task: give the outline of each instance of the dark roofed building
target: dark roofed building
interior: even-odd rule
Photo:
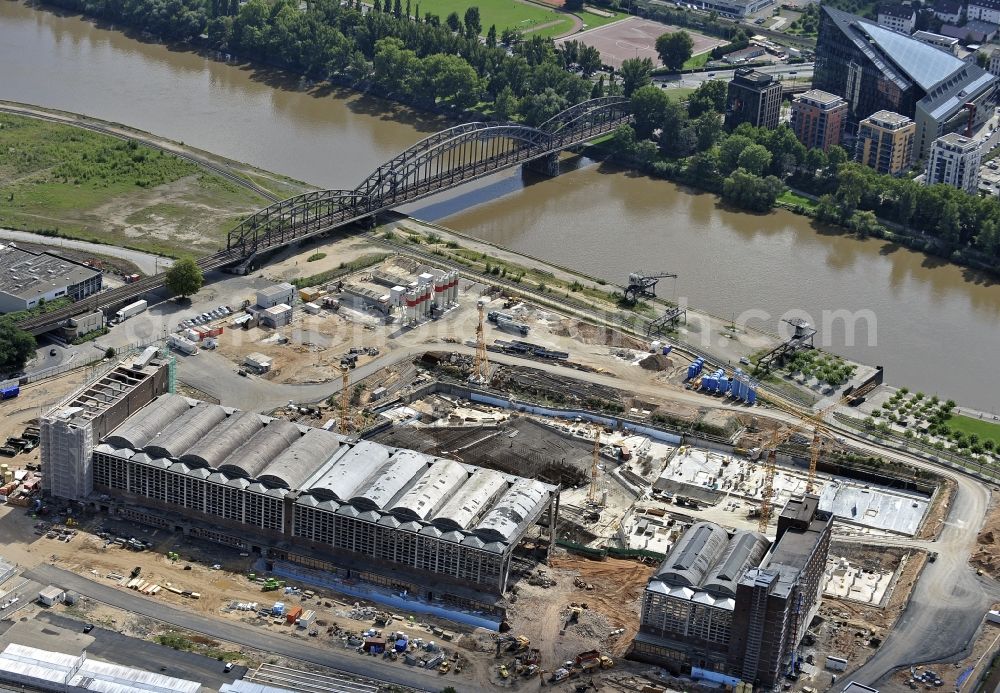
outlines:
[[[49,252],[36,253],[13,245],[0,245],[0,314],[36,308],[42,302],[68,297],[78,301],[102,289],[102,274],[100,270]]]
[[[894,2],[879,4],[877,12],[877,23],[881,26],[907,34],[912,33],[916,23],[916,11],[911,5]]]
[[[996,36],[998,29],[997,25],[981,21],[971,20],[962,25],[956,25],[946,24],[942,25],[940,32],[943,36],[954,38],[961,42],[969,44],[989,42]]]
[[[782,89],[780,83],[772,75],[756,71],[749,68],[740,68],[735,71],[734,78],[729,82],[725,118],[726,126],[731,129],[746,121],[754,126],[771,129],[777,127],[779,120]]]
[[[982,126],[992,112],[991,104],[996,90],[996,77],[975,65],[968,63],[945,51],[848,13],[824,6],[822,10],[813,81],[813,88],[844,96],[849,105],[848,130],[853,133],[861,120],[878,111],[887,110],[912,118],[918,124],[914,149],[919,159],[929,151],[931,142],[943,134],[965,127],[968,115],[963,106],[970,102],[977,106],[973,127]]]
[[[635,638],[630,658],[657,664],[675,673],[700,678],[708,674],[714,682],[735,686],[742,681],[769,688],[775,684],[798,644],[818,604],[821,579],[829,547],[833,515],[818,511],[819,498],[813,494],[790,499],[778,519],[777,537],[769,552],[767,538],[757,532],[741,531],[730,534],[714,523],[700,522],[690,527],[680,538],[646,586],[643,597],[640,631]]]
[[[936,0],[933,5],[933,11],[936,17],[945,22],[949,22],[954,23],[959,21],[964,13],[964,4],[959,0]]]

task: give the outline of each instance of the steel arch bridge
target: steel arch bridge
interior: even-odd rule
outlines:
[[[205,272],[228,267],[246,267],[257,255],[314,235],[335,229],[514,166],[556,155],[560,151],[609,133],[631,119],[629,100],[622,97],[603,97],[575,105],[536,127],[507,123],[470,123],[456,126],[431,135],[379,167],[353,190],[330,190],[309,192],[276,202],[246,218],[229,233],[225,250],[198,259],[197,263]],[[164,274],[158,274],[110,291],[100,293],[66,307],[21,321],[18,327],[37,335],[53,329],[69,318],[86,311],[115,309],[164,286]]]
[[[564,111],[537,127],[506,123],[475,122],[456,126],[429,136],[382,165],[352,190],[329,190],[306,193],[278,202],[245,219],[228,234],[227,250],[238,253],[244,263],[257,254],[315,234],[330,230],[514,166],[542,158],[608,133],[632,118],[628,100],[622,97],[605,97],[581,103]]]

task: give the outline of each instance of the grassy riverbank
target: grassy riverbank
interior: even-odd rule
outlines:
[[[0,150],[6,154],[0,161],[0,227],[92,241],[174,256],[186,253],[207,254],[224,244],[226,232],[247,214],[269,204],[266,199],[222,177],[207,173],[192,162],[142,145],[71,126],[0,113]]]

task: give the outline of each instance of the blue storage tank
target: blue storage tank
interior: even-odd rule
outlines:
[[[741,378],[736,384],[736,390],[734,394],[738,399],[746,401],[748,389],[748,384],[745,379]]]
[[[663,347],[662,348],[662,355],[668,355],[670,354],[672,350],[672,346],[665,346]]]
[[[697,369],[695,365],[691,363],[687,370],[687,380],[692,380],[697,374]]]
[[[756,390],[752,388],[748,390],[747,400],[746,400],[748,404],[754,404],[756,399]]]
[[[714,390],[716,386],[716,380],[711,376],[705,376],[702,380],[701,389],[708,390]]]
[[[725,394],[729,391],[730,387],[730,382],[727,378],[723,377],[718,380],[718,384],[717,391],[721,394]]]

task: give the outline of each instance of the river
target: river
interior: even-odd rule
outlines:
[[[495,177],[407,209],[411,214],[621,284],[632,270],[677,272],[679,279],[661,282],[661,294],[723,317],[749,318],[750,324],[775,330],[781,317],[805,317],[821,329],[817,342],[831,351],[867,363],[884,365],[890,382],[956,399],[963,405],[990,411],[1000,410],[1000,375],[995,355],[1000,347],[1000,282],[878,240],[860,240],[814,229],[809,220],[783,211],[761,216],[728,211],[715,197],[584,160],[557,178],[525,182],[519,172]],[[315,184],[335,188],[352,188],[377,166],[442,124],[387,102],[336,89],[312,86],[279,73],[218,62],[194,54],[136,40],[80,19],[38,10],[9,0],[0,4],[0,98],[82,113],[149,131]],[[844,320],[856,327],[853,340]]]

